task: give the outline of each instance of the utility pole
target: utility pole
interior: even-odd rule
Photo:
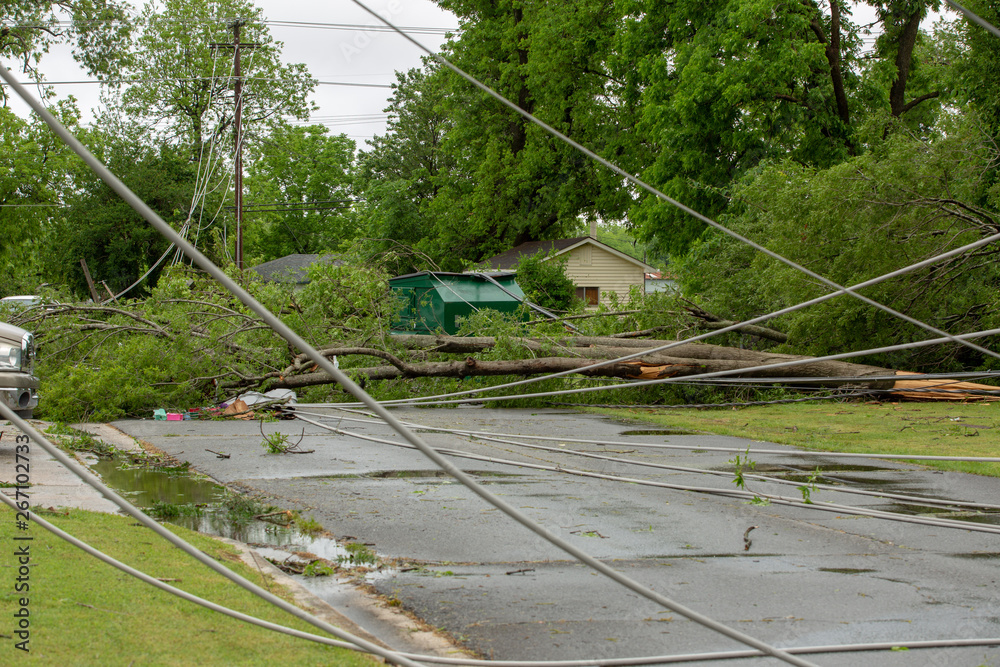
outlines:
[[[240,58],[241,50],[245,48],[257,48],[260,44],[240,44],[240,28],[247,22],[243,19],[233,19],[229,25],[233,31],[234,39],[233,44],[210,44],[211,48],[227,49],[231,47],[234,51],[234,99],[235,103],[234,122],[234,171],[234,202],[236,231],[235,254],[236,263],[239,270],[244,270],[243,257],[242,227],[243,217],[243,176],[242,153],[243,148],[242,133],[242,93],[243,85]]]
[[[234,86],[235,106],[234,125],[235,157],[234,198],[236,230],[237,234],[235,248],[237,269],[244,270],[243,259],[242,228],[243,209],[242,204],[243,195],[242,134],[242,82],[240,62],[240,28],[244,21],[240,20],[235,20],[232,25],[234,33]]]

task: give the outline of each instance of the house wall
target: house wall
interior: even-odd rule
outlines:
[[[613,291],[623,298],[628,296],[630,287],[634,285],[643,290],[645,277],[643,267],[624,260],[596,246],[585,244],[559,257],[566,259],[566,275],[578,287],[600,287],[600,302],[606,302],[608,293]]]

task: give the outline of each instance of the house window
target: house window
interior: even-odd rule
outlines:
[[[586,306],[597,306],[599,301],[599,287],[576,287],[576,296],[585,302]]]

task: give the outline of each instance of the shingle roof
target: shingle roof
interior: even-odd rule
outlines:
[[[343,263],[339,256],[334,254],[291,254],[256,266],[251,269],[267,280],[280,283],[304,285],[308,283],[308,268],[313,264],[320,261],[338,266]]]
[[[481,268],[508,270],[513,270],[523,257],[532,256],[541,251],[547,253],[558,252],[577,244],[589,238],[587,235],[573,238],[527,242],[485,260],[477,266]]]

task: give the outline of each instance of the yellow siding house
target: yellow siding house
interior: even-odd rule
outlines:
[[[588,307],[594,307],[601,301],[607,301],[609,294],[613,292],[624,298],[632,286],[637,286],[641,292],[645,287],[645,275],[656,271],[657,269],[616,250],[598,241],[593,235],[564,239],[528,242],[483,261],[476,270],[480,271],[489,270],[512,271],[523,257],[543,252],[548,254],[547,260],[566,261],[566,275],[577,287],[577,296],[587,302]]]

